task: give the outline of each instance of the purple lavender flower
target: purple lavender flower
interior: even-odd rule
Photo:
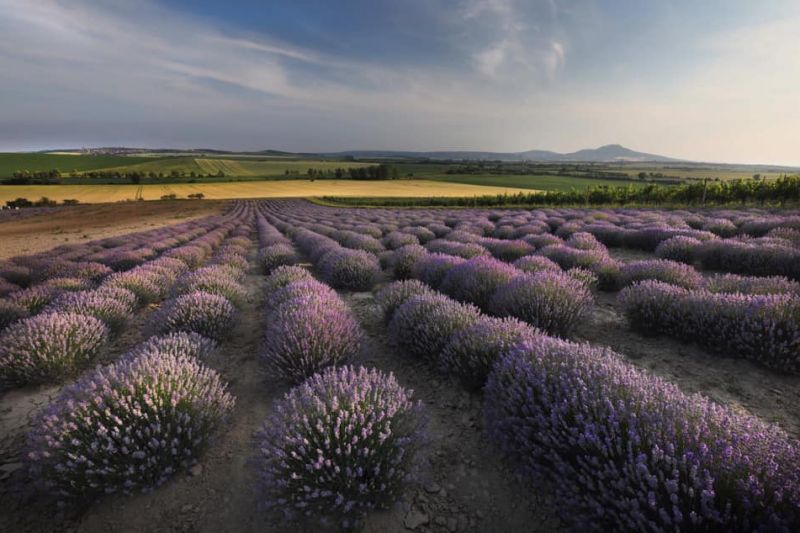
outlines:
[[[416,262],[420,259],[428,255],[428,251],[423,246],[416,244],[409,244],[396,249],[392,254],[389,260],[389,265],[393,268],[393,272],[396,279],[406,279],[411,277],[411,272]]]
[[[225,297],[197,291],[169,300],[152,318],[149,329],[156,333],[165,333],[181,331],[188,332],[195,332],[213,340],[219,340],[226,337],[230,334],[234,324],[236,312],[234,307]]]
[[[524,321],[552,335],[567,337],[586,315],[593,301],[590,291],[584,284],[565,273],[550,271],[544,271],[534,274],[522,274],[498,288],[491,298],[490,311],[499,316],[511,316]]]
[[[280,266],[273,270],[271,274],[266,278],[265,283],[264,294],[268,300],[272,293],[293,282],[303,280],[313,279],[312,275],[307,269],[297,266]]]
[[[415,470],[424,427],[424,420],[421,403],[412,400],[413,392],[400,386],[393,375],[363,368],[342,367],[326,369],[290,391],[276,406],[264,423],[258,438],[256,461],[262,500],[269,508],[276,508],[288,515],[326,516],[340,521],[343,526],[350,527],[370,509],[385,508],[400,497],[405,483]]]
[[[361,348],[364,336],[363,330],[342,301],[315,295],[302,295],[286,301],[269,313],[264,335],[262,359],[272,375],[293,382],[299,382],[326,367],[344,362],[356,355]]]
[[[381,310],[385,322],[389,322],[398,308],[409,299],[414,296],[423,295],[433,295],[434,291],[428,286],[417,280],[403,280],[391,283],[380,289],[375,295],[375,300]]]
[[[441,253],[431,253],[426,256],[421,257],[416,261],[411,270],[411,277],[415,278],[432,287],[436,288],[440,286],[444,278],[452,268],[465,262],[464,258]]]
[[[194,464],[233,408],[234,400],[216,372],[202,366],[192,357],[153,350],[106,367],[99,367],[79,381],[63,390],[57,399],[38,417],[28,438],[30,452],[27,458],[33,473],[46,488],[62,498],[88,500],[112,493],[146,492],[160,485],[180,471]]]
[[[27,309],[22,306],[7,300],[0,300],[0,331],[1,331],[13,323],[25,317],[29,316]]]
[[[0,383],[8,385],[36,384],[57,381],[89,364],[94,360],[105,345],[108,337],[108,330],[101,320],[89,316],[67,313],[45,313],[18,321],[7,327],[0,336]]]
[[[400,349],[412,356],[435,361],[453,334],[473,324],[481,316],[478,308],[473,305],[460,303],[440,294],[413,296],[397,308],[389,325],[390,336]]]
[[[702,245],[702,241],[695,238],[684,236],[677,236],[665,240],[660,243],[655,250],[655,255],[660,258],[676,261],[688,264],[693,264],[697,248]]]
[[[500,355],[523,340],[541,333],[529,325],[513,318],[499,318],[483,316],[469,326],[454,333],[439,356],[438,365],[443,373],[457,376],[467,389],[476,390],[482,388],[493,366]]]
[[[258,255],[258,262],[265,274],[270,274],[276,267],[284,265],[292,265],[298,263],[298,258],[293,247],[289,244],[283,243],[278,243],[260,249]]]
[[[487,307],[491,296],[498,288],[521,273],[512,266],[496,259],[487,257],[476,257],[452,268],[444,278],[439,289],[446,294],[459,301],[472,303],[483,309]]]
[[[336,288],[355,290],[369,290],[375,282],[376,278],[380,272],[380,267],[377,259],[374,255],[364,251],[341,248],[330,251],[320,258],[317,267],[322,277],[332,286]]]
[[[610,531],[791,531],[800,523],[800,477],[796,468],[800,457],[800,445],[777,426],[715,404],[701,396],[684,394],[676,387],[625,362],[623,358],[609,350],[537,336],[518,345],[500,358],[485,387],[485,422],[489,435],[536,484],[547,483],[569,528]]]
[[[690,265],[664,259],[634,261],[621,266],[619,277],[619,286],[624,287],[639,281],[650,280],[656,280],[686,288],[699,288],[703,283],[703,276]]]

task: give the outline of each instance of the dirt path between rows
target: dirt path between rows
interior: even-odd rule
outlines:
[[[419,481],[408,488],[402,500],[389,510],[371,513],[367,518],[365,532],[374,533],[418,531],[423,532],[546,532],[559,530],[559,522],[554,516],[543,493],[538,493],[527,483],[518,479],[500,457],[494,444],[487,440],[482,430],[481,396],[464,391],[458,382],[437,374],[429,365],[398,353],[389,343],[379,310],[370,292],[346,293],[342,294],[369,336],[356,363],[394,373],[401,384],[414,390],[416,398],[422,400],[429,417],[428,438]]]

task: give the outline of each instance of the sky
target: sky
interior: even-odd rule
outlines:
[[[542,148],[564,152],[614,143],[647,152],[700,161],[800,165],[800,2],[793,0],[267,0],[0,0],[0,151],[106,146],[210,148],[241,150],[333,151],[355,149],[520,151]]]

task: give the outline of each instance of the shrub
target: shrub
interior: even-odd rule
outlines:
[[[28,267],[11,263],[5,263],[0,266],[0,277],[13,284],[25,288],[32,282],[31,269]]]
[[[497,288],[509,281],[520,273],[516,268],[496,259],[487,257],[476,257],[452,268],[444,278],[439,289],[458,301],[472,303],[483,309],[487,307],[490,298]]]
[[[494,257],[500,260],[508,262],[512,262],[524,256],[526,256],[534,251],[534,247],[526,242],[521,240],[499,240],[486,243],[486,247]]]
[[[57,278],[52,278],[42,283],[43,286],[49,287],[58,291],[83,291],[91,289],[93,285],[91,281],[86,279],[78,278],[59,277]]]
[[[337,293],[330,287],[312,278],[303,280],[295,281],[273,292],[265,303],[264,311],[268,314],[278,308],[286,302],[295,298],[308,296],[330,304],[336,306],[341,306],[342,302]]]
[[[542,271],[561,271],[561,267],[551,260],[546,257],[540,256],[524,256],[513,262],[514,267],[524,272],[530,273],[534,273]]]
[[[274,269],[268,277],[266,278],[264,292],[268,299],[274,292],[291,283],[302,280],[313,279],[313,277],[309,271],[304,268],[296,266],[281,266]]]
[[[491,312],[499,316],[511,316],[524,321],[550,334],[565,337],[570,334],[587,314],[593,302],[590,291],[583,283],[564,273],[544,271],[536,274],[523,274],[500,287],[492,296],[490,307]]]
[[[576,267],[565,271],[567,275],[580,282],[589,289],[594,289],[598,287],[598,276],[590,270],[580,267]]]
[[[619,278],[619,286],[624,287],[630,285],[635,282],[647,280],[656,280],[686,288],[698,288],[704,283],[703,276],[691,266],[683,263],[662,259],[629,262],[621,267]]]
[[[108,330],[100,320],[89,316],[66,313],[45,313],[16,322],[7,327],[0,337],[0,383],[12,385],[21,385],[53,382],[73,373],[92,362],[104,347],[108,337]]]
[[[283,265],[292,265],[298,262],[298,258],[293,247],[288,244],[278,243],[260,249],[258,255],[258,262],[265,274],[270,274],[276,268]]]
[[[400,306],[413,296],[424,295],[431,295],[435,293],[430,287],[417,280],[404,280],[394,282],[385,286],[375,294],[375,300],[380,308],[385,322],[389,321]]]
[[[311,296],[299,296],[286,302],[269,314],[264,336],[262,359],[272,375],[293,382],[299,382],[326,367],[342,363],[357,354],[363,342],[363,330],[342,301],[332,302],[328,299]]]
[[[392,231],[385,236],[383,242],[387,249],[396,249],[407,245],[414,244],[419,245],[420,241],[415,235],[409,233],[405,233],[397,231]]]
[[[153,272],[142,269],[135,269],[127,272],[113,274],[107,278],[101,287],[116,288],[126,289],[135,294],[140,304],[148,304],[161,300],[165,296],[167,288],[158,275]]]
[[[519,344],[499,360],[485,387],[485,421],[488,433],[539,487],[545,482],[570,529],[612,531],[793,531],[800,520],[800,495],[796,466],[800,458],[799,445],[776,426],[715,404],[698,395],[685,395],[677,387],[624,362],[620,356],[605,349],[539,336]]]
[[[0,277],[0,297],[6,296],[16,291],[20,290],[20,287]]]
[[[57,298],[49,307],[50,311],[57,312],[70,313],[95,317],[100,320],[112,331],[119,331],[131,316],[134,308],[127,300],[114,298],[112,296],[94,291],[84,291],[82,292],[66,293]]]
[[[151,337],[131,351],[130,357],[158,355],[180,358],[192,358],[202,360],[209,356],[217,346],[215,342],[195,332],[180,331]]]
[[[461,257],[465,259],[469,259],[478,256],[488,256],[489,252],[481,245],[474,243],[463,243],[450,240],[440,239],[436,239],[427,243],[425,246],[431,253],[441,253]]]
[[[791,279],[800,280],[800,250],[792,247],[778,244],[768,241],[722,239],[705,242],[697,250],[697,254],[704,269],[725,271],[738,274],[768,276],[778,275],[787,277]]]
[[[536,329],[525,323],[513,318],[501,318],[482,316],[471,325],[454,333],[444,348],[439,358],[439,367],[442,372],[457,376],[467,389],[476,390],[482,388],[492,368],[499,356],[521,341],[539,333]]]
[[[432,287],[436,288],[440,286],[444,278],[452,268],[465,262],[465,258],[438,253],[431,253],[417,260],[411,270],[411,277],[415,278]]]
[[[150,329],[156,333],[165,333],[181,331],[198,333],[213,340],[219,340],[229,335],[235,323],[235,308],[225,297],[199,291],[180,296],[169,301],[153,316]]]
[[[186,274],[178,280],[175,289],[175,294],[186,294],[199,291],[224,297],[236,305],[241,305],[246,298],[246,292],[243,286],[238,283],[225,267],[216,266],[202,268]]]
[[[792,293],[796,294],[800,294],[800,282],[790,280],[781,276],[764,277],[748,276],[742,276],[734,274],[718,274],[706,279],[704,288],[711,292],[718,293],[768,294]]]
[[[663,241],[655,248],[655,255],[660,258],[676,261],[688,264],[693,264],[697,248],[702,245],[702,241],[691,237],[683,236],[676,236]]]
[[[42,310],[61,293],[58,289],[44,285],[37,285],[29,288],[14,292],[8,296],[7,300],[25,309],[29,314],[33,315],[38,313]]]
[[[0,300],[0,331],[1,331],[11,324],[29,315],[27,309],[13,302],[5,300]]]
[[[744,357],[778,370],[792,372],[800,372],[800,321],[800,297],[793,294],[748,295],[742,294],[717,294],[702,290],[689,290],[655,281],[644,281],[630,287],[620,292],[619,299],[626,315],[634,328],[647,333],[662,333],[685,340],[695,342],[707,349],[717,352]]]
[[[340,248],[329,252],[321,258],[317,266],[322,277],[334,288],[347,289],[359,291],[369,290],[375,282],[376,278],[380,273],[380,267],[377,259],[374,255],[364,251]]]
[[[352,527],[368,510],[387,506],[401,496],[403,486],[414,470],[424,426],[421,404],[412,400],[412,393],[399,385],[393,375],[362,368],[343,367],[326,369],[287,393],[264,423],[258,438],[257,470],[262,490],[261,496],[268,507],[277,508],[288,514],[332,517],[346,527]]]
[[[411,277],[412,268],[419,259],[428,255],[428,251],[423,246],[416,244],[409,244],[401,247],[395,250],[390,260],[390,266],[392,266],[394,275],[396,279],[406,279]]]
[[[116,364],[99,368],[69,387],[39,416],[29,437],[29,462],[32,470],[45,486],[59,496],[79,500],[93,499],[105,493],[128,493],[148,491],[162,484],[176,473],[194,464],[233,407],[234,398],[229,394],[217,373],[202,366],[192,357],[154,350],[135,357],[125,358]]]
[[[389,329],[391,337],[400,349],[412,356],[426,358],[435,361],[454,333],[473,324],[481,316],[478,308],[472,305],[459,303],[441,294],[413,296],[398,308],[390,322]]]

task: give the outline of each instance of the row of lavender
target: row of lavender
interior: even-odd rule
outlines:
[[[523,242],[527,254],[537,246],[543,246],[529,255],[521,255],[510,265],[490,257],[489,253],[509,259],[516,257],[471,232],[468,223],[454,228],[442,238],[429,240],[424,245],[403,243],[418,237],[407,232],[402,240],[390,225],[384,244],[401,246],[392,251],[379,254],[385,265],[392,267],[396,278],[417,278],[459,300],[473,303],[492,314],[521,318],[555,335],[566,336],[580,322],[591,304],[591,297],[578,281],[591,287],[599,284],[602,288],[638,286],[623,292],[620,299],[634,326],[645,325],[639,329],[671,334],[687,340],[696,340],[714,350],[751,359],[774,369],[800,371],[800,283],[779,276],[759,277],[719,274],[705,278],[690,265],[668,260],[635,261],[625,264],[612,260],[605,246],[589,233],[575,232],[561,244],[551,244],[558,238],[550,234],[533,235]],[[349,230],[330,231],[330,227],[291,212],[282,216],[307,227],[293,230],[297,243],[321,255],[338,246],[336,241],[352,242]],[[354,288],[367,288],[375,278],[374,260],[363,260],[351,266],[365,282]],[[645,290],[654,285],[640,282],[649,280],[661,281],[676,286],[670,291]],[[691,294],[676,305],[676,294]],[[325,220],[335,218],[328,212]],[[316,232],[327,232],[332,238]]]
[[[95,289],[49,295],[48,299],[43,299],[39,314],[28,318],[20,316],[0,335],[0,382],[5,387],[58,381],[91,364],[102,350],[111,334],[118,333],[138,307],[156,302],[166,297],[171,286],[180,278],[183,282],[197,278],[197,273],[189,273],[190,269],[196,268],[219,244],[229,230],[219,219],[201,223],[201,236],[194,228],[188,232],[192,240],[184,240],[185,244],[171,249],[158,258],[139,265],[127,271],[111,274]]]
[[[192,271],[185,264],[184,273],[174,281],[170,299],[151,317],[147,330],[157,334],[128,352],[116,363],[90,371],[74,384],[66,387],[37,419],[28,439],[30,470],[45,489],[66,501],[88,501],[109,493],[148,492],[196,462],[233,408],[234,399],[217,373],[204,365],[203,361],[233,327],[235,309],[228,296],[239,302],[244,290],[235,281],[243,276],[248,264],[246,256],[249,246],[251,209],[244,208],[206,236],[199,246],[213,252],[205,266]]]
[[[0,265],[0,295],[6,294],[6,298],[0,299],[0,331],[19,319],[35,315],[64,293],[91,290],[115,272],[124,272],[143,265],[157,257],[168,257],[182,259],[189,264],[202,256],[202,251],[188,248],[190,241],[197,239],[221,223],[221,217],[208,217],[203,219],[148,231],[81,244],[58,247],[50,251],[35,255],[14,257]]]
[[[464,211],[402,210],[336,210],[296,202],[286,201],[270,203],[284,211],[291,211],[290,221],[336,240],[343,246],[378,254],[408,244],[423,244],[433,251],[440,251],[469,258],[489,251],[497,258],[510,261],[548,247],[544,254],[556,256],[565,263],[614,273],[621,265],[606,254],[599,253],[596,244],[581,254],[572,249],[564,250],[563,245],[575,233],[588,233],[600,241],[603,251],[606,246],[623,246],[656,252],[663,258],[698,262],[703,268],[755,275],[780,275],[800,280],[800,217],[790,211],[782,214],[753,211],[736,211],[696,213],[684,211],[550,209],[496,212],[475,210]],[[723,219],[738,228],[734,239],[722,230],[710,231]]]
[[[641,530],[791,531],[800,524],[800,478],[797,471],[799,444],[777,427],[714,404],[700,396],[683,394],[674,386],[632,367],[614,352],[550,338],[521,322],[484,316],[476,306],[454,301],[415,280],[392,284],[376,296],[389,319],[389,330],[396,343],[407,353],[430,359],[446,372],[457,374],[469,387],[480,387],[485,381],[486,421],[490,434],[534,479],[552,482],[567,521],[590,529]],[[446,286],[466,299],[486,302],[480,281],[477,294],[471,291],[471,280],[483,277],[492,283],[494,274],[509,274],[505,267],[484,257],[468,260],[430,253],[442,269],[413,260],[406,267],[409,273],[428,270],[439,286],[458,267],[473,262]],[[306,234],[301,237],[312,243],[309,252],[329,242]]]
[[[298,259],[290,242],[262,216],[258,220],[261,264],[268,275],[266,280],[264,318],[266,323],[261,358],[271,376],[296,384],[274,408],[259,434],[256,460],[261,500],[270,509],[276,509],[288,516],[299,514],[334,521],[347,529],[356,525],[368,510],[389,504],[399,497],[404,483],[415,463],[415,450],[419,443],[422,421],[419,403],[412,400],[412,392],[401,387],[392,375],[360,367],[343,366],[363,348],[363,331],[343,300],[328,285],[316,280],[306,268],[286,265]],[[325,259],[325,254],[339,255],[340,251],[326,242],[319,242],[328,252],[313,255],[318,266],[336,263]],[[314,252],[313,247],[307,246],[304,251]]]
[[[448,374],[456,374],[468,388],[484,385],[485,419],[488,434],[536,482],[546,481],[554,491],[559,510],[568,525],[594,530],[641,531],[723,530],[728,531],[792,531],[800,525],[800,444],[776,426],[715,404],[701,396],[683,394],[677,387],[634,367],[609,350],[552,338],[521,322],[482,315],[477,307],[451,300],[416,280],[393,282],[375,295],[387,319],[391,337],[406,354],[426,359]]]

